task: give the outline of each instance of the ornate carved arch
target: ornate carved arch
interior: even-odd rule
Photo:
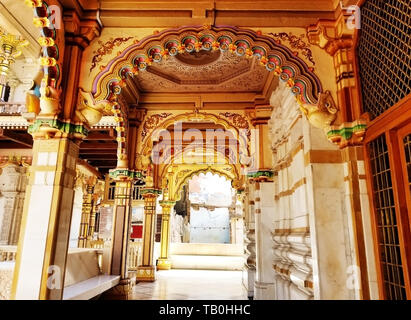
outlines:
[[[322,128],[330,124],[335,120],[337,111],[330,99],[330,93],[323,94],[322,84],[311,68],[288,48],[273,38],[252,30],[226,26],[188,26],[174,29],[170,29],[157,33],[131,45],[111,61],[95,78],[92,85],[92,94],[97,101],[107,101],[113,104],[113,111],[117,114],[121,113],[115,99],[127,85],[127,79],[136,75],[140,72],[144,72],[149,65],[160,62],[164,57],[177,55],[181,53],[205,50],[206,51],[215,50],[228,51],[239,56],[246,58],[256,57],[261,65],[271,72],[275,73],[290,89],[304,113],[313,125]],[[119,120],[118,131],[125,131]],[[126,154],[124,150],[119,150],[119,154]],[[118,119],[123,118],[118,114]]]
[[[225,177],[227,180],[231,180],[233,185],[237,181],[239,176],[235,166],[228,164],[227,165],[217,166],[202,165],[198,165],[194,167],[180,169],[179,171],[173,174],[172,178],[174,183],[172,187],[169,191],[170,199],[178,201],[180,198],[180,194],[183,186],[187,183],[189,179],[198,174],[203,173],[211,172],[214,174]]]
[[[97,100],[110,100],[114,96],[121,93],[122,87],[126,86],[126,79],[145,70],[149,64],[159,62],[166,56],[174,56],[180,53],[204,50],[216,50],[229,51],[245,58],[255,56],[266,69],[273,72],[286,82],[293,92],[303,103],[316,105],[318,101],[318,96],[322,89],[320,81],[311,68],[309,68],[303,60],[296,56],[287,48],[274,39],[251,30],[225,26],[221,27],[190,26],[176,29],[170,29],[145,38],[137,43],[131,45],[109,63],[95,78],[92,87],[92,92]]]
[[[210,113],[200,112],[196,113],[194,112],[185,113],[176,115],[172,117],[167,118],[156,126],[156,130],[147,131],[143,138],[142,145],[140,150],[140,154],[144,156],[148,156],[152,149],[152,141],[157,140],[159,135],[162,130],[167,129],[171,125],[177,122],[183,121],[187,121],[189,122],[193,120],[209,121],[215,124],[221,125],[227,130],[231,131],[235,137],[238,137],[239,143],[239,156],[244,156],[248,157],[250,155],[249,142],[249,130],[242,131],[233,124],[227,120],[217,115]]]

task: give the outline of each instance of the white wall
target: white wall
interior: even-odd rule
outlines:
[[[193,208],[190,209],[190,243],[230,243],[230,225],[229,212],[227,208],[217,208],[213,211],[200,207],[198,211]]]
[[[70,236],[69,247],[72,248],[77,248],[78,244],[78,240],[80,228],[82,210],[83,194],[81,187],[77,187],[75,190],[73,208],[71,224],[70,231]]]

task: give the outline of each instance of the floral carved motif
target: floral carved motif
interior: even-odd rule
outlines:
[[[246,118],[240,114],[228,112],[223,112],[225,113],[220,113],[218,114],[230,120],[235,127],[239,129],[243,129],[247,130],[247,137],[249,140],[251,133],[249,129],[249,124]]]
[[[155,114],[147,118],[145,122],[144,123],[143,129],[141,134],[143,138],[145,138],[150,130],[156,127],[160,122],[162,120],[173,114],[171,113],[161,113],[159,114]]]
[[[292,49],[296,49],[300,50],[303,56],[311,62],[313,66],[315,66],[315,62],[313,58],[311,48],[310,50],[310,45],[304,41],[305,35],[302,35],[298,36],[294,35],[290,32],[291,33],[280,32],[282,33],[268,33],[275,38],[275,40],[280,42],[281,44],[281,41],[287,41],[291,47]]]
[[[122,43],[127,41],[131,39],[132,37],[120,37],[116,38],[112,38],[104,44],[101,40],[97,42],[101,45],[101,47],[92,53],[96,54],[93,57],[92,61],[92,65],[89,71],[91,72],[97,65],[100,61],[101,62],[103,57],[108,54],[111,54],[114,47],[121,45]]]

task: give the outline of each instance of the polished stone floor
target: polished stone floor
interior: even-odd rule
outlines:
[[[242,271],[236,271],[200,270],[171,270],[167,271],[161,271],[157,272],[157,281],[150,283],[141,282],[134,286],[133,293],[131,299],[138,300],[247,300],[247,293],[242,284]]]

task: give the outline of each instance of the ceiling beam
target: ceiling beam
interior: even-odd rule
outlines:
[[[199,25],[206,24],[243,26],[250,27],[305,27],[310,24],[314,24],[320,19],[334,19],[339,10],[339,0],[318,0],[314,1],[300,0],[289,1],[285,0],[268,1],[264,0],[191,0],[170,0],[166,1],[162,0],[140,0],[137,5],[134,0],[101,0],[100,13],[101,20],[105,26],[116,27],[148,27],[161,28],[174,27],[180,25]]]
[[[91,154],[86,156],[80,155],[80,156],[85,159],[90,161],[99,160],[97,161],[113,160],[117,160],[117,156],[116,154],[104,155],[95,154]]]
[[[95,149],[80,149],[80,154],[81,156],[86,157],[89,155],[93,155],[97,154],[102,155],[116,155],[117,153],[117,148],[115,149],[109,149],[105,150]]]
[[[0,149],[20,149],[25,148],[19,143],[18,143],[8,140],[0,140]],[[26,147],[25,149],[27,149]]]
[[[107,141],[115,140],[116,138],[114,131],[114,129],[110,129],[108,132],[104,132],[104,133],[97,131],[93,131],[89,132],[89,133],[85,140],[87,141],[98,140],[109,140]]]
[[[6,129],[1,129],[0,127],[0,137],[1,137],[19,144],[25,147],[32,148],[33,142],[31,135],[23,133],[20,134],[15,131]]]
[[[91,142],[83,141],[80,146],[80,150],[83,151],[83,150],[96,149],[105,150],[110,149],[117,150],[117,143],[103,143]]]

